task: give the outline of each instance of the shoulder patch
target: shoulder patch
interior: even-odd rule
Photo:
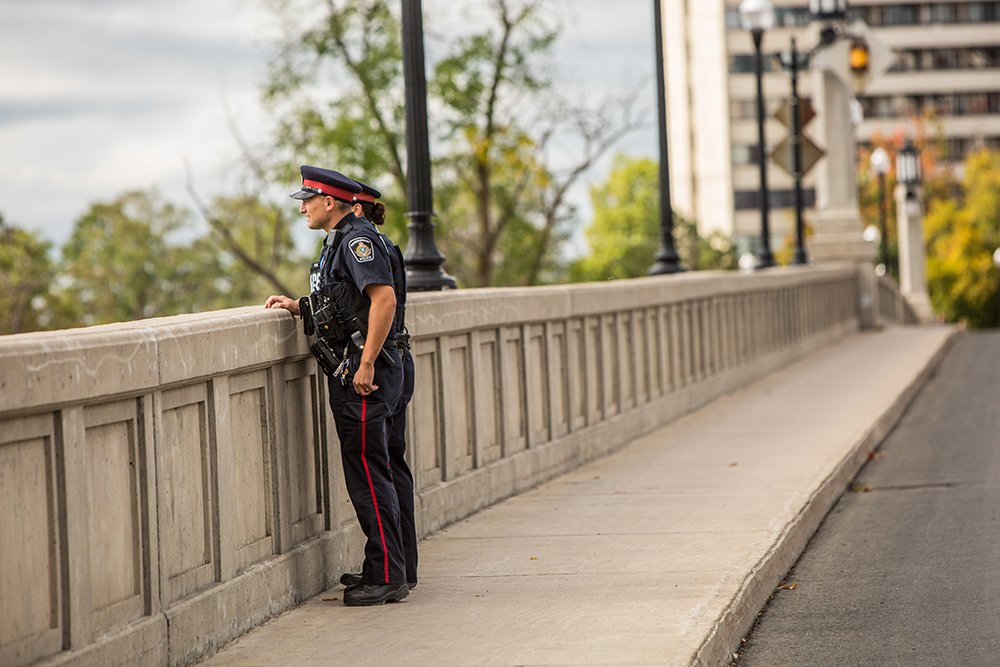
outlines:
[[[367,237],[358,237],[351,240],[349,244],[350,249],[356,260],[360,263],[368,262],[374,260],[374,255],[372,243]]]

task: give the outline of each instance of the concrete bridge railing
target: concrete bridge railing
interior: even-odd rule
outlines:
[[[255,307],[76,330],[0,337],[0,664],[187,664],[294,604],[331,586],[342,571],[360,563],[362,542],[341,477],[337,439],[326,403],[326,389],[296,323],[286,314]],[[418,489],[418,529],[425,534],[617,448],[632,439],[858,328],[864,271],[849,265],[771,271],[755,275],[708,273],[547,288],[470,290],[414,296],[409,312],[418,389],[411,407],[409,454]]]
[[[877,280],[879,318],[884,321],[910,325],[918,324],[920,320],[914,308],[901,293],[896,282],[887,276],[880,276]]]

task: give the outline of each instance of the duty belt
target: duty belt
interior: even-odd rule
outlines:
[[[410,350],[411,346],[411,341],[410,343],[411,336],[405,328],[395,333],[395,344],[400,351]]]

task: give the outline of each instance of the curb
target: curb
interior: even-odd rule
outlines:
[[[931,378],[961,332],[954,330],[942,342],[938,349],[913,380],[823,481],[757,564],[747,575],[733,599],[718,619],[691,659],[690,665],[700,667],[729,665],[734,657],[734,650],[753,625],[759,612],[764,608],[777,585],[800,557],[812,536],[848,486],[867,461],[869,452],[878,447],[896,426],[915,397]]]

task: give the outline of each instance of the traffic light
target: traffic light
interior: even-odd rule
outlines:
[[[849,56],[849,63],[852,73],[857,76],[864,76],[868,73],[871,54],[867,42],[861,39],[853,39],[851,45]]]

